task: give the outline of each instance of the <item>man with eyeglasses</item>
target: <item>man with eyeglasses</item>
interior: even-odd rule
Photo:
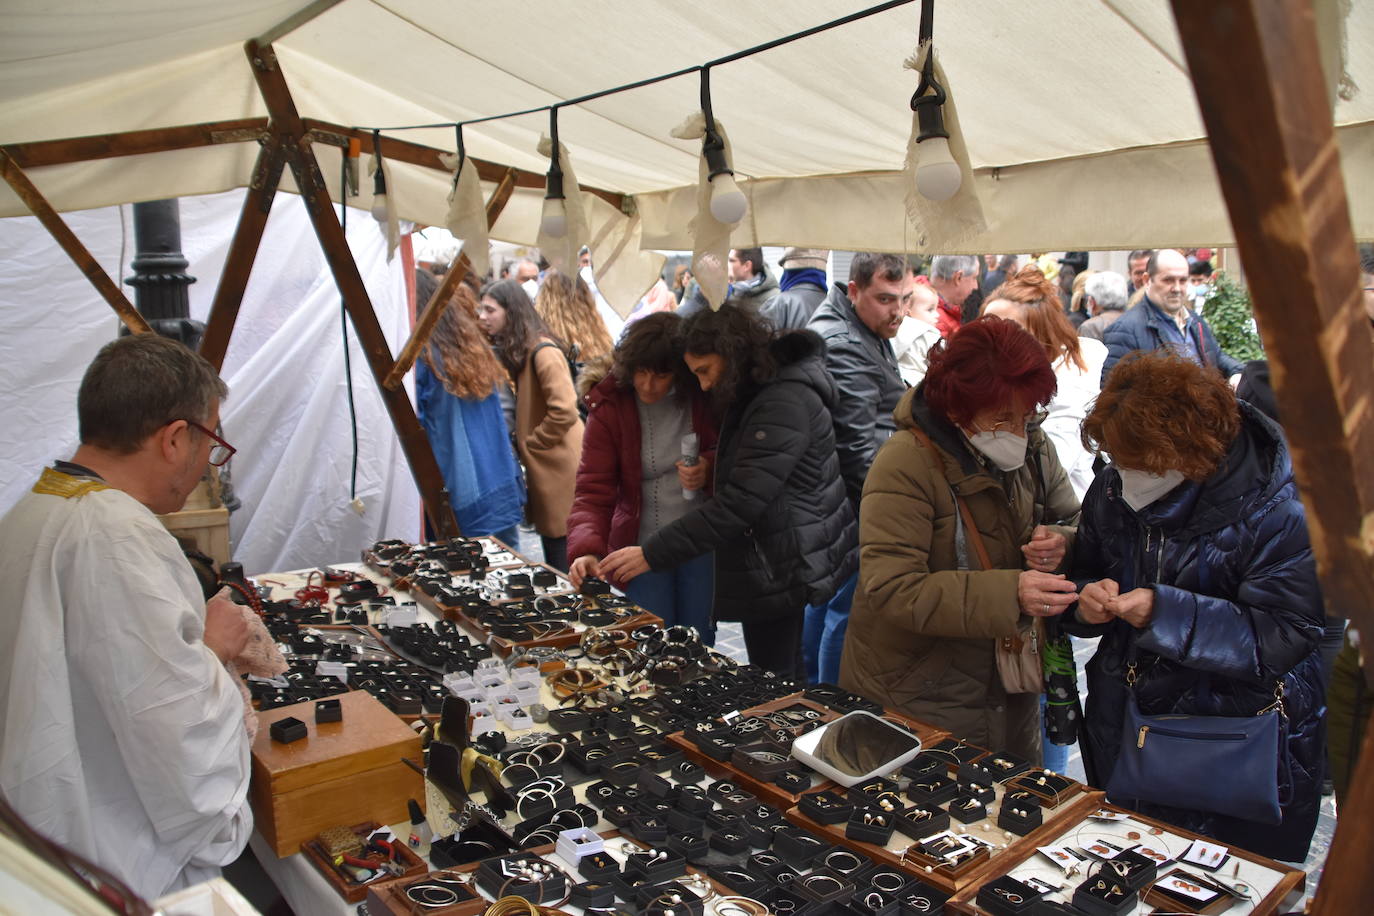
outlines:
[[[226,462],[234,450],[213,432],[227,388],[207,361],[179,343],[150,335],[125,337],[105,346],[86,371],[78,395],[80,444],[72,458],[44,469],[31,490],[0,521],[0,702],[0,792],[34,829],[107,870],[148,900],[211,877],[241,854],[253,825],[247,801],[249,749],[240,694],[224,663],[242,653],[249,634],[241,611],[224,597],[205,603],[199,582],[177,543],[156,516],[180,510],[209,465]]]

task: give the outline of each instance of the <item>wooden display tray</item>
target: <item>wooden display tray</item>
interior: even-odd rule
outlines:
[[[1300,900],[1305,889],[1305,872],[1231,845],[1228,850],[1232,856],[1281,874],[1276,886],[1250,910],[1228,908],[1225,912],[1243,916],[1270,916],[1291,910]],[[988,911],[977,905],[976,896],[981,885],[1011,872],[1036,854],[1036,847],[1053,844],[1054,837],[1074,826],[1068,823],[1048,837],[1041,835],[1042,828],[1024,839],[1037,839],[1033,845],[1023,847],[1020,842],[1014,844],[994,859],[990,867],[980,875],[977,886],[964,885],[945,905],[950,911],[971,916],[988,916]],[[1105,793],[1090,790],[1083,798],[1102,799],[1083,808],[1082,819],[1101,808],[1127,814],[1135,821],[1159,828],[1184,839],[1198,839],[1201,835],[1105,802]],[[1153,912],[1152,904],[1143,904],[1146,912]],[[1205,878],[1209,873],[1204,869],[1196,869]],[[1060,819],[1056,818],[1049,826],[1058,826]],[[1175,866],[1165,866],[1165,873]],[[1190,868],[1186,862],[1181,867]]]
[[[459,608],[443,605],[422,592],[415,592],[414,596],[418,604],[427,608],[438,617],[454,621],[472,636],[486,644],[502,656],[508,656],[516,647],[529,648],[537,647],[566,648],[579,644],[585,630],[568,630],[543,638],[517,641],[495,636],[479,622],[465,613]],[[597,629],[629,631],[642,626],[651,625],[663,626],[663,619],[641,608],[639,613],[624,620]],[[510,599],[493,603],[501,604],[524,599]]]
[[[516,562],[493,563],[489,568],[496,569],[509,568],[525,565],[537,565],[527,561],[522,554],[499,539],[492,536],[479,536],[473,540],[489,541],[516,557]],[[378,557],[369,547],[361,551],[361,561],[372,570],[389,579],[393,578],[390,571],[390,562]]]
[[[665,737],[668,743],[702,766],[705,771],[714,777],[731,781],[773,807],[783,811],[797,806],[802,796],[811,792],[835,788],[833,781],[817,777],[819,781],[800,793],[792,793],[775,784],[757,778],[728,761],[718,761],[703,752],[680,731]],[[803,692],[797,692],[742,711],[745,716],[771,712],[798,704],[813,708],[826,714],[825,722],[838,718],[841,714],[803,696]],[[923,744],[944,740],[950,733],[899,713],[885,712],[886,717],[916,733]]]
[[[407,800],[426,798],[423,777],[404,763],[403,758],[421,760],[421,736],[366,691],[357,690],[337,695],[343,711],[341,722],[317,724],[314,720],[314,700],[259,712],[259,730],[252,746],[250,797],[257,828],[279,857],[297,853],[302,844],[330,827],[372,821],[389,825],[409,820]],[[270,737],[271,723],[292,716],[306,724],[308,737],[286,744],[275,742]]]
[[[1102,806],[1104,793],[1089,791],[1073,798],[1058,809],[1046,812],[1047,821],[1024,837],[1015,837],[1005,849],[995,850],[987,858],[979,859],[950,875],[939,870],[927,872],[924,867],[909,860],[903,861],[900,853],[887,847],[850,839],[845,834],[845,824],[820,824],[810,818],[796,806],[784,812],[789,821],[821,837],[889,867],[899,870],[945,892],[954,893],[976,883],[980,886],[989,875],[1008,861],[1020,862],[1034,853],[1035,849]],[[994,819],[965,824],[968,833],[984,839],[1003,838],[1002,830],[996,827]],[[983,831],[979,825],[986,821],[993,824],[993,830]],[[899,841],[906,845],[913,843],[902,836]]]
[[[333,866],[328,855],[315,839],[303,842],[300,849],[307,859],[321,874],[330,885],[342,898],[351,903],[360,903],[374,888],[396,882],[402,882],[424,875],[427,871],[426,862],[408,848],[402,838],[396,837],[396,842],[400,851],[400,864],[406,868],[403,874],[366,884],[353,884],[344,880]],[[373,820],[350,828],[364,838],[382,827]]]

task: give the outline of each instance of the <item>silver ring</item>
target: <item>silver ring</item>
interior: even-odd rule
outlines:
[[[1045,603],[1043,607],[1044,609],[1045,614],[1048,615],[1050,611],[1050,607],[1048,603]]]

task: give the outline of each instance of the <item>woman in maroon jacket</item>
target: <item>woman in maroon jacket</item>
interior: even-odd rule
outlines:
[[[672,311],[651,314],[629,325],[614,352],[610,374],[595,383],[585,397],[588,414],[572,509],[568,519],[568,556],[573,558],[568,574],[577,587],[587,575],[600,575],[600,560],[618,548],[639,544],[650,534],[681,517],[706,498],[718,426],[697,386],[682,376],[683,359],[678,333],[681,319]],[[711,611],[713,557],[709,552],[672,569],[643,573],[625,586],[627,597],[663,619],[666,625],[695,626],[708,646],[715,642]],[[683,463],[683,436],[696,435],[700,459],[693,465]]]

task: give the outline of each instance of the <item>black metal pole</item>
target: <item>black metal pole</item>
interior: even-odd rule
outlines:
[[[130,266],[134,274],[123,281],[134,288],[136,307],[158,334],[180,341],[195,350],[205,329],[204,323],[190,319],[188,286],[197,279],[185,273],[190,264],[182,252],[178,201],[174,198],[133,204],[136,252]]]

